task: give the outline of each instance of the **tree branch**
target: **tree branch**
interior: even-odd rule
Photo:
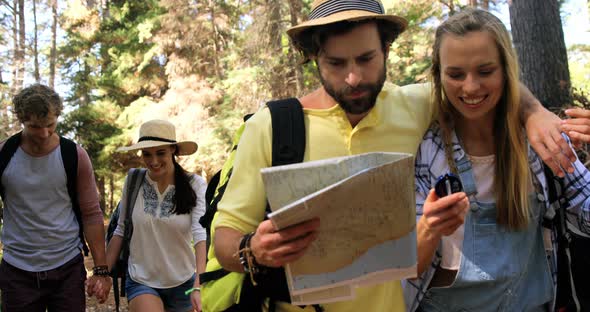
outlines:
[[[16,15],[16,9],[7,2],[9,1],[4,0],[0,0],[0,4],[2,4],[8,8],[11,12],[12,14]]]

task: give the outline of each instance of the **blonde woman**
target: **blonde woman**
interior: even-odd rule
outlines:
[[[433,81],[433,97],[439,111],[437,120],[426,133],[416,156],[416,186],[418,249],[418,269],[421,279],[410,282],[415,296],[407,296],[413,291],[406,291],[406,302],[410,310],[430,311],[551,311],[555,292],[551,269],[544,249],[551,246],[551,239],[544,241],[542,220],[547,208],[547,186],[541,158],[530,148],[521,125],[518,112],[520,100],[517,59],[508,32],[500,20],[490,13],[480,10],[465,10],[451,17],[437,29],[433,53],[432,77]],[[581,224],[590,229],[590,172],[577,160],[574,165],[575,171],[565,175],[565,195],[569,200],[568,212],[578,217]],[[463,185],[464,191],[439,198],[432,189],[439,177],[450,172],[459,177]]]

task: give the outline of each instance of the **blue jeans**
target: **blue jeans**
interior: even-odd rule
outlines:
[[[179,312],[184,312],[192,310],[192,304],[189,296],[185,295],[185,291],[193,287],[196,276],[196,273],[188,280],[182,284],[176,287],[163,289],[150,287],[135,281],[127,274],[125,287],[128,303],[134,298],[140,295],[149,294],[160,297],[166,311]]]

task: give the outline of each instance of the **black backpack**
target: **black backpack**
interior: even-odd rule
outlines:
[[[145,169],[133,168],[128,171],[127,196],[126,207],[124,219],[125,228],[122,247],[116,263],[111,269],[110,274],[113,280],[113,290],[116,307],[116,311],[119,311],[120,297],[125,295],[125,285],[128,262],[129,254],[129,245],[133,230],[132,217],[133,209],[139,191],[141,187],[147,170]],[[112,213],[110,219],[106,234],[106,238],[107,246],[110,241],[118,224],[122,204],[120,200],[115,209]],[[119,288],[119,279],[121,278],[120,289]]]
[[[548,167],[544,164],[544,169],[548,186],[549,201],[557,212],[550,224],[557,233],[557,271],[558,269],[557,281],[556,311],[568,312],[573,311],[590,311],[590,266],[590,238],[577,234],[575,229],[568,225],[565,208],[567,205],[567,199],[563,196],[564,186],[563,178],[556,177]]]
[[[305,128],[303,110],[299,101],[294,98],[281,100],[266,103],[270,110],[272,122],[272,166],[278,166],[302,162],[305,150]],[[250,312],[261,311],[261,306],[265,299],[269,298],[269,312],[275,311],[275,305],[277,301],[290,302],[290,298],[284,268],[265,268],[265,273],[257,277],[258,285],[254,286],[249,278],[244,278],[239,303],[231,307],[226,311],[238,312],[245,311]],[[206,198],[207,206],[205,215],[200,219],[200,223],[207,229],[208,235],[210,232],[211,222],[217,210],[217,206],[223,195],[231,174],[233,165],[233,157],[228,159],[229,165],[226,178],[220,170],[212,179],[207,188],[207,193],[212,194],[210,198]],[[199,274],[201,284],[222,278],[230,272],[223,269]],[[236,150],[241,133],[239,130],[233,144],[232,153]],[[314,305],[315,311],[321,311],[320,305]],[[267,202],[266,213],[270,213],[270,207]],[[244,120],[248,119],[251,115],[247,115]]]
[[[75,142],[60,136],[60,149],[63,165],[65,169],[67,180],[67,189],[69,194],[76,219],[79,226],[79,235],[84,255],[87,256],[89,251],[84,236],[83,225],[79,203],[77,187],[78,162],[77,147]],[[22,133],[21,131],[6,140],[0,152],[0,196],[4,199],[4,188],[1,182],[1,178],[11,159],[20,145]]]

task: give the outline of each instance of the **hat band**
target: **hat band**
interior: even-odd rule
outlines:
[[[150,136],[144,136],[140,138],[139,138],[138,142],[150,140],[148,141],[159,141],[173,143],[177,143],[177,141],[163,138]]]
[[[321,18],[340,12],[345,11],[356,10],[367,11],[373,13],[380,14],[384,14],[384,9],[381,3],[377,1],[371,0],[329,0],[324,2],[313,9],[309,16],[309,20]]]

